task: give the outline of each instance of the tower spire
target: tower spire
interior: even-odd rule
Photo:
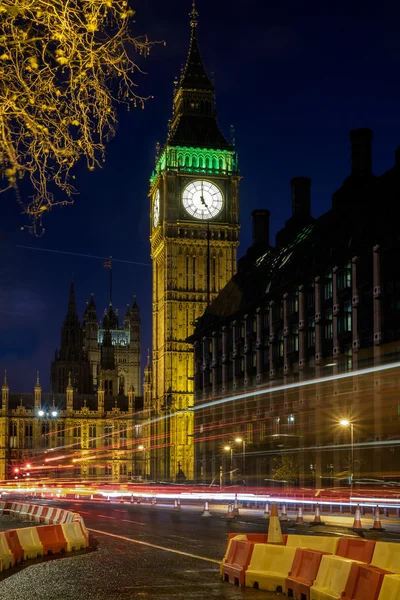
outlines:
[[[77,314],[76,309],[76,304],[74,286],[74,281],[72,280],[70,285],[70,289],[68,305],[68,313],[69,315],[74,316]]]
[[[190,26],[191,26],[193,30],[197,27],[198,22],[198,18],[199,14],[196,9],[196,4],[195,0],[193,0],[192,5],[192,10],[189,14],[190,18],[191,18],[190,22]]]
[[[3,385],[5,388],[8,384],[7,383],[7,370],[5,370],[4,373],[4,381]]]

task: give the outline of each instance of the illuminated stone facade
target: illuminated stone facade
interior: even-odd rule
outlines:
[[[98,321],[96,306],[93,294],[85,309],[82,326],[79,320],[76,307],[74,284],[71,282],[67,314],[65,318],[61,332],[61,342],[60,349],[56,351],[54,360],[51,366],[51,393],[64,394],[70,374],[74,391],[81,394],[90,394],[97,389],[101,377],[106,393],[110,395],[126,394],[133,388],[138,396],[141,392],[141,359],[140,354],[141,324],[139,310],[135,297],[132,305],[128,305],[122,326],[119,322],[118,310],[114,310],[112,304],[104,312],[102,324]],[[115,365],[114,373],[102,372],[101,359],[105,336],[109,331]]]
[[[0,480],[17,478],[22,481],[27,478],[31,480],[44,478],[70,480],[82,479],[93,482],[129,482],[133,477],[146,476],[146,457],[142,449],[142,425],[147,415],[143,408],[143,398],[136,397],[132,389],[127,395],[110,396],[106,394],[101,383],[96,394],[75,394],[70,381],[64,394],[43,394],[38,377],[33,394],[11,394],[5,377],[1,392],[0,435]]]
[[[151,251],[153,270],[153,372],[151,414],[157,420],[148,434],[151,438],[151,477],[158,479],[193,479],[194,475],[193,404],[193,349],[185,340],[192,334],[195,322],[203,313],[209,301],[213,299],[236,272],[236,256],[239,232],[239,177],[236,153],[233,144],[227,142],[217,123],[215,109],[215,90],[204,69],[198,47],[196,27],[198,14],[193,9],[191,22],[192,32],[188,59],[174,94],[173,115],[166,144],[159,154],[151,181],[150,193],[151,209]],[[197,218],[184,209],[182,198],[184,190],[190,183],[196,181],[200,190],[207,190],[210,184],[214,184],[223,201],[221,210],[212,218]],[[204,196],[198,197],[198,201],[205,207]]]
[[[398,479],[400,405],[398,398],[400,371],[399,367],[380,372],[381,367],[400,360],[400,268],[397,259],[400,249],[400,238],[396,216],[400,190],[400,148],[396,152],[395,164],[379,177],[372,174],[372,132],[367,129],[351,131],[352,171],[332,197],[332,209],[314,220],[310,212],[310,180],[304,177],[292,179],[292,216],[277,234],[275,248],[269,244],[269,210],[253,212],[253,245],[239,262],[237,274],[221,292],[198,322],[192,339],[195,351],[195,403],[196,481],[212,482],[222,469],[224,482],[229,481],[229,471],[234,470],[233,480],[269,486],[277,464],[287,456],[296,464],[296,472],[285,467],[286,478],[301,485],[322,487],[347,484],[352,471],[355,480]],[[352,422],[354,436],[340,425],[341,418]],[[355,371],[377,367],[377,371],[354,376]],[[352,468],[349,459],[353,439],[354,457]]]

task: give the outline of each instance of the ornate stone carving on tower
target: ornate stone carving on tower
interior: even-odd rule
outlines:
[[[190,14],[191,38],[187,61],[174,91],[173,114],[166,143],[157,155],[150,189],[151,251],[153,270],[153,390],[152,411],[155,415],[168,417],[156,421],[156,439],[152,444],[158,450],[152,450],[152,477],[174,479],[183,474],[189,481],[194,476],[193,403],[193,347],[185,341],[192,333],[194,321],[203,314],[206,307],[236,272],[236,255],[239,235],[238,212],[240,179],[234,145],[228,142],[220,130],[215,113],[215,89],[206,72],[200,55],[197,34],[198,14],[194,5]]]

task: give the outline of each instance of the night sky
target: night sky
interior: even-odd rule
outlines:
[[[376,175],[393,166],[395,148],[400,145],[400,10],[393,3],[338,2],[330,3],[284,0],[277,3],[254,0],[234,4],[229,0],[198,0],[200,49],[208,71],[215,73],[219,122],[228,137],[230,125],[234,124],[241,171],[241,255],[251,243],[251,211],[256,208],[270,208],[272,236],[281,228],[291,212],[290,179],[299,175],[312,177],[312,214],[318,216],[330,207],[332,193],[349,173],[349,129],[368,126],[374,130],[373,164]],[[0,228],[0,369],[7,368],[11,392],[31,391],[39,368],[43,390],[49,390],[49,369],[67,307],[69,283],[74,277],[79,314],[93,290],[100,319],[108,300],[108,275],[101,258],[90,258],[17,248],[21,245],[99,257],[111,256],[124,262],[114,262],[114,303],[123,318],[126,305],[136,293],[142,319],[142,363],[151,344],[151,272],[149,252],[149,216],[148,181],[153,167],[156,141],[164,142],[171,111],[173,81],[187,55],[190,33],[189,16],[192,1],[130,0],[137,12],[135,32],[157,40],[166,39],[167,46],[157,46],[147,60],[138,59],[148,74],[138,78],[140,94],[154,96],[143,110],[121,111],[117,134],[108,147],[105,168],[88,173],[83,167],[76,172],[80,194],[72,207],[54,209],[45,219],[46,234],[39,239],[20,229],[24,221],[12,194],[1,196],[3,216]]]

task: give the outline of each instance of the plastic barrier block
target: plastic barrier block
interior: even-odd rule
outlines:
[[[375,541],[355,538],[340,538],[337,549],[336,554],[342,557],[366,563],[370,563],[375,549]]]
[[[36,527],[31,527],[27,528],[21,529],[16,530],[19,541],[22,548],[24,552],[24,560],[37,557],[43,555],[43,547],[39,538]]]
[[[59,508],[55,508],[54,511],[56,511],[52,514],[51,521],[53,524],[57,524],[60,523],[60,520],[62,513],[66,512],[64,510]]]
[[[10,511],[12,504],[8,502],[6,502],[4,507],[3,510],[3,514],[10,514]]]
[[[16,560],[7,542],[7,539],[4,532],[0,532],[0,556],[2,563],[2,570],[6,570],[15,564]]]
[[[17,534],[17,530],[9,530],[4,532],[8,546],[13,555],[15,560],[14,564],[21,562],[24,558],[24,551],[21,545]]]
[[[280,588],[282,592],[286,593],[286,579],[290,570],[291,570],[295,554],[297,549],[293,547],[289,547],[281,545],[255,544],[253,550],[252,557],[245,574],[245,583],[246,587],[256,587],[262,590],[276,592]]]
[[[37,505],[33,505],[33,509],[30,515],[31,520],[35,521],[37,520],[36,516],[37,518],[38,513],[41,508],[41,506]]]
[[[0,514],[3,514],[3,511],[6,506],[6,503],[4,502],[0,502]]]
[[[41,522],[42,516],[44,520],[44,518],[43,513],[44,515],[44,509],[46,509],[48,508],[42,505],[38,505],[38,507],[35,513],[35,521],[37,522]]]
[[[378,600],[378,599],[384,576],[389,573],[374,566],[354,563],[351,568],[343,597],[343,600]]]
[[[72,522],[75,519],[73,518],[75,513],[73,513],[70,511],[63,510],[58,519],[58,523]]]
[[[398,600],[400,597],[400,575],[396,574],[391,575],[385,575],[383,581],[378,600]]]
[[[47,506],[42,506],[42,509],[40,513],[38,511],[39,517],[39,522],[40,522],[44,523],[45,521],[46,515],[47,517],[48,512],[52,510],[52,508]]]
[[[290,547],[303,548],[311,549],[316,550],[327,553],[336,554],[339,538],[330,536],[304,535],[288,535],[286,545]]]
[[[21,516],[25,516],[28,512],[30,508],[31,505],[27,504],[22,504],[20,508],[19,515]]]
[[[322,557],[325,553],[315,550],[297,548],[295,556],[291,570],[288,575],[286,582],[287,592],[288,596],[294,596],[299,600],[310,600],[310,589],[316,579]]]
[[[47,512],[44,518],[44,523],[49,524],[51,524],[53,520],[53,518],[56,513],[57,509],[53,507],[49,507]]]
[[[233,560],[234,546],[232,546],[232,541],[233,539],[242,540],[247,540],[247,535],[243,534],[237,535],[239,534],[228,534],[228,542],[226,550],[225,555],[220,565],[220,574],[222,579],[223,577],[223,566],[226,562],[231,563]]]
[[[376,542],[375,548],[371,562],[371,565],[395,574],[400,574],[400,545],[392,542]]]
[[[223,568],[223,579],[240,586],[245,586],[245,573],[250,562],[253,550],[254,543],[246,540],[240,541],[234,539],[231,543],[233,557],[232,562],[228,563],[229,562],[224,563]]]
[[[78,522],[73,522],[71,523],[65,523],[61,524],[63,534],[67,542],[67,552],[76,551],[88,547],[88,541],[85,536]]]
[[[251,541],[257,543],[267,543],[268,541],[268,534],[252,534],[246,533],[248,534],[242,534],[244,535],[246,540]],[[236,537],[238,537],[238,533],[229,533],[228,536],[228,541]]]
[[[44,554],[54,554],[68,551],[67,550],[67,542],[63,534],[63,531],[61,525],[58,524],[54,525],[46,525],[38,527],[37,531],[40,541],[42,545]]]
[[[26,514],[27,519],[32,520],[33,520],[33,515],[36,509],[36,505],[29,505],[29,508]]]
[[[310,600],[338,600],[344,592],[353,561],[342,557],[329,555],[323,555],[321,561],[320,566],[314,583],[310,590]]]

